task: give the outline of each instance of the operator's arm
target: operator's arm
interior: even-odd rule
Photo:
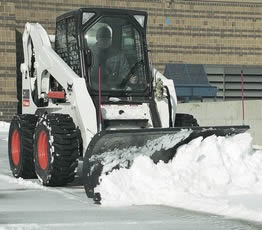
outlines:
[[[108,80],[109,82],[110,80],[110,84],[115,86],[121,83],[121,82],[127,75],[129,71],[129,65],[127,59],[123,53],[119,53],[107,59],[106,64],[106,72]]]
[[[126,56],[122,53],[118,56],[120,64],[119,73],[119,77],[121,80],[122,81],[128,74],[130,70],[130,67],[127,60]]]

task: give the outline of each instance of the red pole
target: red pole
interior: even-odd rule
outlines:
[[[99,131],[102,131],[102,121],[101,106],[101,67],[99,64],[98,69],[98,113],[99,127]]]
[[[244,106],[244,83],[243,70],[241,70],[241,85],[242,99],[242,123],[244,126],[244,118],[245,120],[244,113],[245,113]]]

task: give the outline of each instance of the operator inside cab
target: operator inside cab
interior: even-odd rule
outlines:
[[[130,91],[128,92],[144,91],[146,85],[144,65],[144,56],[142,52],[142,48],[140,36],[134,25],[128,21],[125,17],[116,17],[112,18],[108,17],[104,17],[97,23],[87,30],[85,37],[87,43],[87,47],[91,52],[92,62],[91,60],[91,65],[88,70],[88,78],[92,89],[97,91],[99,89],[98,82],[99,74],[101,81],[101,90],[104,91]]]

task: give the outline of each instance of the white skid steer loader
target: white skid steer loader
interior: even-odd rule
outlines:
[[[49,36],[42,26],[37,23],[26,23],[23,38],[24,62],[21,66],[22,81],[22,114],[15,115],[10,125],[9,138],[9,157],[11,170],[15,177],[30,178],[38,177],[42,184],[48,186],[61,186],[74,181],[78,160],[83,160],[83,179],[87,195],[99,199],[99,194],[94,194],[94,188],[99,182],[99,176],[120,167],[130,167],[134,158],[140,154],[149,155],[156,164],[160,160],[167,162],[175,156],[176,149],[181,145],[186,143],[199,136],[206,137],[212,135],[231,135],[246,131],[249,126],[213,127],[199,127],[193,116],[185,114],[176,114],[177,99],[173,82],[154,69],[149,62],[146,38],[147,12],[117,9],[82,8],[67,13],[57,18],[55,37]],[[53,38],[54,44],[50,43]]]

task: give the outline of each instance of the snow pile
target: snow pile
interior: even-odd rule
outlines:
[[[5,121],[0,121],[0,132],[8,132],[9,130],[10,123],[4,122]]]
[[[252,147],[252,139],[249,133],[245,133],[230,137],[220,137],[212,136],[203,140],[201,136],[188,144],[180,147],[175,158],[167,164],[160,162],[156,166],[148,156],[140,156],[135,159],[131,169],[126,169],[114,170],[110,175],[101,175],[102,183],[94,190],[101,193],[103,205],[135,205],[151,204],[166,205],[231,216],[262,221],[262,150],[254,150]],[[250,208],[241,203],[241,197],[250,198],[255,195],[261,200],[256,210]],[[240,197],[237,201],[236,197]]]

